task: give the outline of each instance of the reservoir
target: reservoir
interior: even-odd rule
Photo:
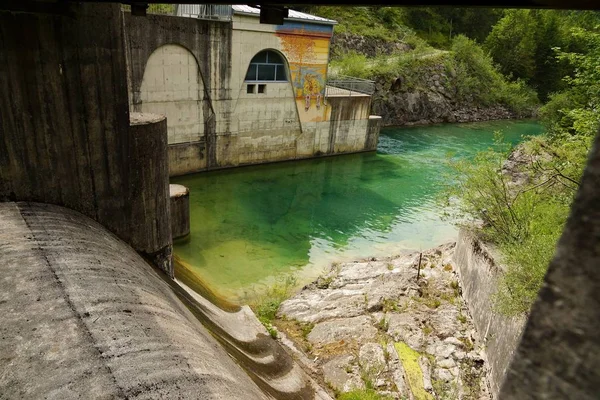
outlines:
[[[391,256],[409,250],[424,250],[456,238],[457,230],[452,221],[445,219],[436,201],[442,184],[447,177],[449,159],[472,157],[478,152],[494,146],[494,133],[500,131],[507,143],[518,144],[524,136],[540,134],[543,129],[536,121],[495,121],[490,122],[381,129],[377,153],[364,153],[229,169],[174,178],[171,182],[187,186],[190,190],[191,231],[189,236],[175,243],[174,251],[177,268],[184,268],[195,275],[215,293],[233,303],[246,303],[274,283],[293,276],[299,287],[309,283],[334,263],[374,256]]]

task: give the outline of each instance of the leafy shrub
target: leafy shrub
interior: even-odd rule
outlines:
[[[457,91],[459,98],[469,102],[473,102],[487,106],[499,103],[505,105],[513,111],[519,113],[525,112],[537,103],[536,92],[527,87],[522,81],[510,82],[500,73],[494,65],[492,59],[478,44],[464,36],[460,35],[455,37],[452,43],[453,67],[457,76]]]
[[[277,310],[283,301],[290,297],[297,284],[297,278],[294,276],[286,276],[285,278],[272,286],[250,306],[261,323],[266,327],[270,334],[274,337],[276,336],[276,330],[272,327],[272,322],[276,317]]]

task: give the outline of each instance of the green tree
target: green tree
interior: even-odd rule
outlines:
[[[446,48],[450,46],[453,37],[462,34],[478,42],[483,42],[496,22],[500,19],[503,14],[502,9],[482,8],[433,7],[418,7],[414,8],[406,8],[404,12],[406,24],[417,32],[421,37],[429,42],[433,46]]]
[[[536,48],[534,30],[532,26],[531,10],[508,10],[505,15],[493,28],[490,34],[486,40],[485,45],[494,59],[499,65],[502,73],[517,78],[528,80],[532,78],[535,73],[535,64],[534,55]]]
[[[561,78],[569,72],[569,65],[562,60],[555,57],[554,48],[558,47],[571,50],[577,47],[577,42],[569,33],[570,26],[580,19],[591,20],[589,14],[569,14],[563,11],[545,10],[508,10],[505,15],[494,27],[485,42],[485,46],[490,52],[494,60],[500,67],[502,73],[514,79],[521,79],[536,90],[541,100],[546,101],[551,93],[561,90],[565,87]]]
[[[568,215],[570,205],[578,187],[593,138],[600,127],[600,117],[597,111],[600,106],[600,33],[575,27],[571,32],[574,39],[584,47],[578,52],[557,50],[556,59],[567,64],[575,71],[564,78],[565,89],[552,95],[550,101],[541,110],[542,119],[548,127],[548,134],[525,142],[520,150],[525,156],[520,159],[525,160],[518,168],[521,178],[521,183],[513,183],[511,175],[503,171],[504,161],[509,153],[506,148],[500,147],[478,154],[475,160],[452,163],[454,173],[446,189],[446,199],[458,199],[457,214],[468,220],[480,221],[470,225],[485,239],[497,245],[508,268],[501,281],[495,299],[496,310],[508,315],[527,313],[538,293],[556,244]]]

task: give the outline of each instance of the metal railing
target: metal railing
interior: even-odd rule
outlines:
[[[214,20],[231,21],[233,13],[232,5],[208,4],[177,4],[176,7],[175,15],[182,17],[186,17],[203,19]]]
[[[355,95],[360,94],[372,95],[375,90],[375,81],[364,79],[340,75],[327,79],[327,85],[332,89],[329,89],[329,95],[346,95],[350,96],[354,93]]]

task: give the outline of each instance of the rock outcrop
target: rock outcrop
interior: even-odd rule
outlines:
[[[455,244],[450,243],[423,253],[419,269],[419,252],[386,259],[376,259],[333,266],[330,272],[305,288],[295,296],[282,303],[275,326],[286,335],[280,335],[314,377],[338,392],[345,392],[360,389],[371,389],[393,398],[431,399],[435,398],[470,399],[489,398],[484,368],[485,356],[477,341],[474,328],[463,299],[452,259]]]
[[[388,126],[393,125],[425,125],[439,123],[470,122],[505,119],[511,119],[531,116],[530,112],[518,114],[499,104],[487,106],[481,106],[467,98],[462,100],[458,94],[456,78],[441,62],[426,66],[419,74],[418,78],[401,75],[391,79],[384,76],[376,77],[376,88],[373,98],[372,113],[383,116],[383,124]]]
[[[335,57],[351,51],[366,55],[368,57],[374,57],[381,54],[388,55],[399,52],[409,51],[414,48],[406,43],[390,41],[383,38],[370,37],[346,32],[341,33],[336,33],[333,37],[331,43],[331,55]]]

